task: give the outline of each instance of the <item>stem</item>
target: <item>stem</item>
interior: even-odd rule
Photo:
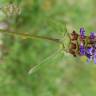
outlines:
[[[60,39],[50,37],[44,36],[32,35],[33,34],[23,33],[18,32],[20,33],[14,32],[9,32],[5,30],[0,30],[0,32],[5,33],[7,33],[13,35],[18,35],[26,38],[37,39],[43,39],[52,41],[58,43],[62,43]]]

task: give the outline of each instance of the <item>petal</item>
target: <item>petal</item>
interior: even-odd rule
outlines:
[[[90,59],[88,56],[87,63],[91,63],[89,62],[92,61],[92,56],[90,56]]]
[[[86,49],[87,54],[93,55],[91,54],[93,54],[92,50],[93,52],[93,47],[89,48]]]
[[[82,28],[80,28],[80,33],[85,32],[85,30],[82,26]]]
[[[90,39],[94,39],[95,37],[95,36],[94,32],[91,32],[90,35]]]

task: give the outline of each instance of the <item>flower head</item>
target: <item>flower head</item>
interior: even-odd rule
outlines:
[[[94,32],[91,32],[90,35],[90,39],[93,39],[94,41],[95,36]]]
[[[81,28],[80,29],[80,36],[83,40],[85,37],[85,31],[83,27]]]
[[[93,48],[94,47],[91,47],[87,49],[86,52],[88,54],[92,55],[93,53],[92,54]]]
[[[85,49],[83,43],[81,43],[80,46],[80,55],[85,55]]]

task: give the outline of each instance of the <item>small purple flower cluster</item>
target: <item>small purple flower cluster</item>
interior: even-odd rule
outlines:
[[[92,59],[96,65],[96,43],[95,45],[96,41],[95,38],[96,40],[96,36],[95,32],[91,32],[90,35],[91,36],[85,36],[85,32],[84,28],[80,28],[80,47],[79,45],[80,56],[85,56],[89,59],[87,60],[89,63]]]
[[[85,37],[85,32],[84,28],[80,28],[80,36],[83,40]]]

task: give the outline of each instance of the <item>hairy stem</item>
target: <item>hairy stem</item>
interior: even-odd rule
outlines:
[[[61,40],[56,38],[44,36],[33,35],[28,33],[22,33],[18,32],[20,33],[16,32],[12,32],[4,30],[0,30],[0,32],[5,33],[7,33],[11,35],[18,35],[22,37],[34,39],[43,39],[52,41],[58,43],[62,43]]]

